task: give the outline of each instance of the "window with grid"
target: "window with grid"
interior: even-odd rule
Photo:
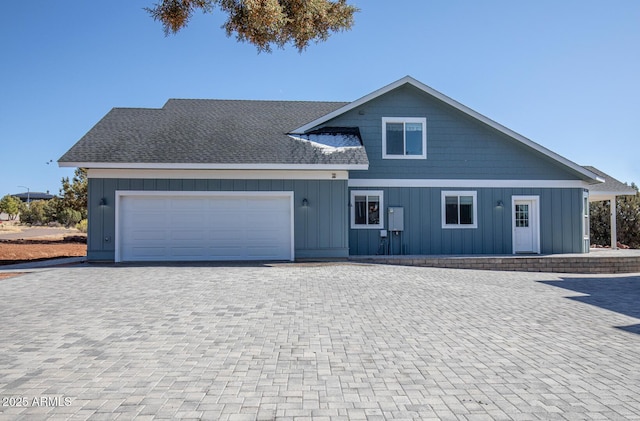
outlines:
[[[477,192],[473,191],[442,191],[442,228],[477,228]]]

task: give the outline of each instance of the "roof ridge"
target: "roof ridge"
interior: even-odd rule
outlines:
[[[289,100],[267,99],[232,99],[210,98],[169,98],[166,102],[175,101],[208,101],[231,102],[271,102],[294,103],[294,102],[301,103],[316,103],[347,104],[351,101],[333,101],[311,100]]]

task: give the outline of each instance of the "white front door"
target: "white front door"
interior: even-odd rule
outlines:
[[[513,253],[540,253],[539,242],[539,210],[537,197],[518,197],[514,196],[512,201],[513,241]]]

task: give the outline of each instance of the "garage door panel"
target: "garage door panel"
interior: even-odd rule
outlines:
[[[170,247],[169,250],[172,256],[181,258],[186,257],[202,258],[206,256],[206,247]]]
[[[207,260],[287,260],[292,258],[292,232],[291,195],[264,196],[247,192],[247,196],[234,194],[188,195],[179,194],[172,196],[164,194],[158,197],[127,195],[121,197],[119,211],[120,224],[119,255],[120,260],[166,260],[202,261]]]
[[[288,223],[288,218],[284,218],[280,215],[266,214],[262,214],[257,216],[254,218],[248,218],[247,223],[252,228],[258,230],[264,229],[266,225],[266,227],[270,227],[274,226],[281,227],[287,223]]]
[[[181,213],[170,214],[168,217],[168,223],[172,226],[178,228],[204,227],[207,221],[206,215],[202,213],[198,214],[188,213]]]
[[[138,211],[130,213],[130,218],[127,218],[126,222],[126,226],[133,228],[143,226],[156,226],[168,223],[167,215],[162,213],[158,213],[157,209],[154,209],[154,212],[143,213]]]
[[[137,242],[148,241],[152,242],[153,241],[162,241],[167,239],[167,232],[163,231],[153,230],[148,230],[132,229],[129,236],[130,240]]]
[[[164,257],[167,253],[167,247],[147,246],[149,247],[141,246],[131,246],[131,256],[134,258],[130,260],[147,260],[154,257]]]
[[[264,260],[277,259],[279,255],[285,251],[274,247],[259,246],[255,247],[249,246],[247,249],[247,253],[251,258],[256,259]]]
[[[271,241],[275,238],[277,238],[281,235],[281,231],[274,229],[266,229],[256,229],[252,231],[250,238],[246,239],[248,243],[264,243],[268,245],[270,241]]]
[[[213,211],[234,211],[240,209],[246,209],[246,198],[241,198],[227,197],[223,200],[215,201],[210,201],[206,204],[208,208]]]
[[[169,206],[171,210],[184,212],[195,211],[199,211],[203,210],[206,206],[206,202],[198,198],[179,198],[169,201]]]
[[[207,231],[207,239],[213,242],[221,242],[221,244],[228,243],[240,243],[244,242],[245,237],[245,233],[227,229],[211,229]]]
[[[208,251],[208,255],[216,260],[238,260],[242,258],[246,253],[245,246],[212,246],[207,249]]]
[[[224,230],[230,227],[229,222],[232,221],[234,226],[238,224],[245,224],[248,217],[239,210],[234,211],[236,212],[212,212],[207,219],[208,219],[208,227],[215,230]]]
[[[190,242],[196,240],[202,240],[206,237],[204,232],[200,230],[185,230],[173,229],[170,233],[171,240],[176,241],[186,241]]]
[[[168,206],[168,199],[161,197],[140,197],[136,199],[135,204],[135,208],[137,211],[152,212],[156,212],[159,210],[165,210]],[[123,206],[132,206],[132,202],[129,200],[125,200],[127,201],[123,201]]]

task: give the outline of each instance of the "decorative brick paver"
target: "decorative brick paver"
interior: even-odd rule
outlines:
[[[356,420],[414,419],[449,420],[543,420],[640,419],[640,314],[631,304],[640,302],[640,275],[579,276],[536,273],[478,271],[375,265],[330,263],[217,266],[84,266],[44,270],[0,281],[0,419],[92,419]]]

